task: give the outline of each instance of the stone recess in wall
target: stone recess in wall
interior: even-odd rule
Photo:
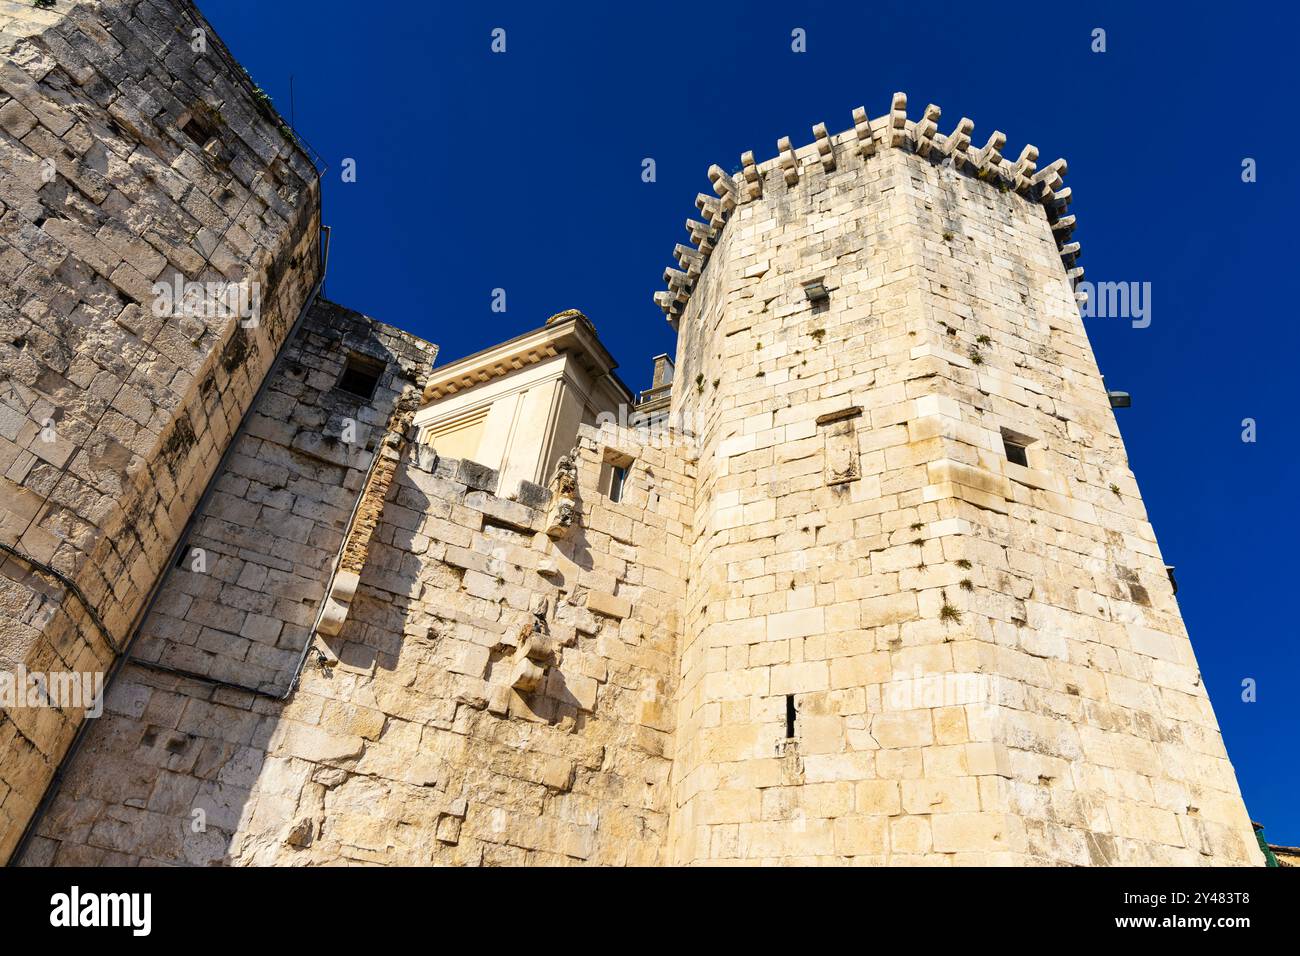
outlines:
[[[862,415],[861,407],[853,406],[847,409],[820,416],[816,419],[816,424],[822,432],[825,442],[824,455],[826,484],[831,487],[860,479],[858,439],[856,432],[856,422]]]

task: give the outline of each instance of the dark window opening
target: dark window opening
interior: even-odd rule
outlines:
[[[620,502],[624,497],[634,458],[614,448],[607,447],[604,453],[600,481],[601,489],[611,503]]]
[[[210,129],[196,117],[191,116],[180,125],[180,130],[202,149],[214,135]]]
[[[1004,435],[1004,447],[1007,460],[1024,467],[1028,467],[1027,451],[1026,446]]]
[[[609,501],[616,503],[621,501],[628,474],[628,468],[625,466],[612,465],[609,495]]]
[[[337,384],[337,388],[367,400],[372,397],[385,368],[384,364],[374,359],[363,356],[353,355],[348,357],[344,370]]]
[[[786,739],[792,739],[795,735],[795,727],[796,711],[794,695],[786,695]]]

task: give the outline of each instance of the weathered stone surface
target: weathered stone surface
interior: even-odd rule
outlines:
[[[173,27],[194,8],[165,0],[147,5],[81,0],[47,10],[16,2],[5,5],[0,43],[0,122],[10,139],[0,158],[0,325],[0,456],[6,483],[0,491],[0,540],[30,557],[4,561],[0,581],[29,595],[18,613],[23,629],[8,636],[2,653],[8,662],[102,670],[122,644],[243,411],[317,279],[319,256],[319,190],[314,165],[292,139],[281,135],[275,111],[256,108],[253,84],[215,48],[194,52],[187,31]],[[6,858],[73,734],[80,714],[51,711],[16,735],[11,730],[24,716],[0,715],[0,828],[0,858]],[[254,283],[261,290],[259,321],[247,327],[234,317],[156,316],[154,283],[219,281]],[[177,127],[182,113],[204,102],[222,103],[224,160],[216,163]],[[76,583],[82,598],[56,587],[31,562],[54,566]],[[147,93],[123,68],[126,59],[137,77],[147,77]],[[260,180],[273,163],[276,189]]]
[[[604,593],[599,591],[592,591],[588,593],[587,606],[593,612],[617,619],[622,619],[627,617],[631,614],[632,606],[630,601],[623,597]]]
[[[918,864],[1250,864],[1259,860],[1245,811],[1066,278],[1078,251],[1061,229],[1061,166],[1002,162],[1000,141],[971,150],[969,120],[947,138],[896,95],[888,115],[795,149],[729,177],[719,168],[660,302],[680,330],[670,404],[678,425],[662,435],[585,424],[546,488],[500,489],[497,471],[410,446],[405,404],[435,349],[390,327],[321,300],[289,343],[287,333],[317,276],[318,192],[312,165],[225,57],[170,56],[178,4],[81,0],[68,12],[6,10],[0,125],[16,145],[1,156],[0,258],[7,332],[0,344],[0,533],[31,559],[2,562],[0,655],[35,670],[104,669],[161,572],[161,589],[128,665],[28,846],[26,864],[691,864],[708,862]],[[15,845],[76,725],[52,708],[13,708],[0,723],[0,857]],[[178,271],[183,279],[247,279],[266,284],[260,324],[156,316],[146,300]],[[226,448],[231,451],[176,567],[163,565]],[[336,386],[356,354],[383,367],[370,399]],[[135,58],[154,78],[147,116],[121,64]],[[39,566],[44,561],[73,576],[87,604]],[[1029,467],[1005,460],[1006,437],[1026,444]]]
[[[745,167],[732,186],[746,190],[729,216],[710,200],[701,205],[714,228],[696,235],[707,262],[691,285],[657,298],[679,331],[672,409],[686,420],[703,422],[680,659],[671,856],[675,863],[857,859],[869,863],[1257,863],[1247,819],[1142,507],[1066,276],[1075,251],[1058,245],[1052,229],[1060,167],[1031,181],[1036,150],[998,168],[993,149],[967,151],[969,128],[950,139],[908,121],[903,97],[888,117],[871,122],[860,112],[853,130]],[[1005,433],[1029,439],[1029,469],[1005,460]],[[737,815],[717,815],[718,782],[726,780]],[[851,812],[833,789],[841,784],[857,788]],[[758,811],[742,797],[755,790],[764,796]],[[1206,823],[1206,805],[1230,809]]]

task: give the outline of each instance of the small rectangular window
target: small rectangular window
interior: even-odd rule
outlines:
[[[610,501],[615,503],[621,501],[629,469],[625,466],[613,465],[611,471],[609,494]]]
[[[623,498],[631,468],[635,459],[631,456],[616,449],[607,447],[604,453],[600,481],[600,487],[611,503],[617,503]]]
[[[338,389],[369,400],[373,395],[378,382],[386,366],[377,360],[365,356],[349,355],[342,374],[337,384]]]
[[[189,114],[183,118],[179,125],[180,130],[201,149],[215,136],[214,132],[206,122],[193,115]]]
[[[1028,447],[1035,443],[1036,439],[1028,435],[1004,427],[999,430],[1003,441],[1005,456],[1008,461],[1026,468],[1030,467],[1028,459]]]
[[[786,738],[791,739],[795,737],[796,708],[794,695],[790,694],[786,696]]]

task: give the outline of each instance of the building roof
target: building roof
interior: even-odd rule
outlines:
[[[613,371],[619,366],[599,340],[594,326],[584,314],[577,310],[566,310],[553,316],[542,326],[433,370],[423,395],[423,402],[427,404],[566,352],[571,355],[596,379],[607,377],[626,402],[632,402],[632,392]]]

